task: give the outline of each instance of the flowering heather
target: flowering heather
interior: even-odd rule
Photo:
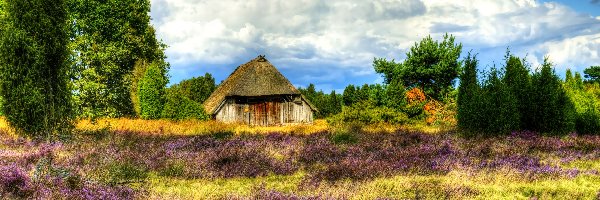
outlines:
[[[452,132],[434,134],[406,131],[399,131],[388,133],[366,133],[353,128],[350,142],[339,142],[340,137],[335,137],[338,133],[320,132],[312,134],[296,134],[272,132],[263,134],[239,134],[219,133],[204,135],[169,135],[141,134],[127,130],[88,132],[80,132],[70,141],[50,143],[29,141],[0,134],[0,191],[3,197],[52,199],[56,198],[77,199],[125,199],[144,198],[148,193],[144,187],[151,178],[161,177],[165,178],[215,180],[277,176],[291,176],[299,173],[303,175],[295,189],[302,193],[326,185],[344,184],[348,181],[360,183],[397,176],[443,176],[456,171],[472,173],[509,172],[524,180],[575,179],[582,176],[598,176],[598,169],[591,167],[581,167],[572,163],[598,159],[600,155],[600,136],[581,136],[572,134],[564,137],[545,136],[529,131],[517,132],[507,136],[491,138],[464,138]],[[258,198],[283,199],[324,199],[319,196],[309,195],[265,189],[258,193],[252,193]],[[441,197],[481,194],[477,190],[464,186],[436,186],[440,191],[431,193]],[[418,196],[423,191],[414,189],[413,193]]]

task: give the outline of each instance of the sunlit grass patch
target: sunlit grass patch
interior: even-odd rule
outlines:
[[[365,181],[342,180],[334,183],[323,182],[315,186],[303,186],[304,173],[300,172],[287,176],[279,176],[273,175],[265,177],[250,178],[210,179],[176,179],[156,176],[152,176],[149,183],[150,197],[154,199],[214,199],[236,197],[242,197],[246,198],[256,196],[260,189],[271,190],[286,193],[292,193],[299,196],[315,196],[333,198],[366,199],[388,198],[393,199],[529,199],[535,197],[542,199],[594,199],[599,191],[600,176],[581,175],[573,179],[557,178],[550,178],[531,181],[522,179],[517,175],[504,171],[473,173],[462,171],[453,171],[445,175],[400,175],[389,177],[383,177]]]
[[[248,178],[232,178],[226,179],[222,178],[214,179],[181,179],[165,177],[155,175],[151,175],[148,182],[149,197],[152,199],[218,199],[232,197],[247,197],[252,195],[261,187],[268,190],[274,190],[289,193],[296,191],[298,186],[302,180],[304,174],[300,172],[295,174],[286,176],[274,175],[264,177]]]
[[[81,130],[94,131],[108,128],[113,131],[127,131],[146,134],[159,135],[199,135],[212,134],[224,132],[231,132],[235,134],[259,134],[275,132],[298,134],[310,134],[322,132],[328,130],[329,126],[325,120],[317,120],[312,124],[304,124],[280,126],[260,127],[262,126],[251,126],[239,124],[224,123],[215,121],[187,120],[178,121],[164,120],[149,120],[121,118],[116,119],[108,118],[106,119],[99,119],[95,121],[87,120],[79,120],[76,124],[76,129]]]
[[[569,162],[568,163],[563,165],[564,168],[571,168],[581,170],[594,170],[598,172],[600,172],[600,158],[595,158],[597,159],[579,159]]]

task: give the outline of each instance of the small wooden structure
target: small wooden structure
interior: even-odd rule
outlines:
[[[206,112],[212,114],[212,117],[218,121],[240,123],[263,126],[309,123],[313,123],[313,113],[317,109],[263,56],[259,56],[249,62],[238,67],[227,79],[223,81],[211,95],[203,104]]]

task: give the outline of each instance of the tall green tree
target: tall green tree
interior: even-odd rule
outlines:
[[[519,129],[520,121],[516,97],[510,92],[510,88],[504,83],[497,69],[493,68],[483,86],[480,101],[482,106],[479,106],[481,114],[479,125],[481,125],[480,130],[481,130],[488,134],[499,134],[506,133]]]
[[[136,115],[134,104],[137,100],[133,100],[132,97],[137,97],[137,85],[149,63],[160,62],[165,58],[163,51],[165,46],[156,39],[154,29],[150,24],[150,0],[67,0],[71,23],[71,33],[72,41],[69,47],[74,51],[72,73],[75,99],[78,106],[78,112],[80,116],[88,117],[105,116],[109,117],[132,116]],[[163,66],[168,69],[168,64]]]
[[[481,89],[477,79],[477,69],[478,61],[475,55],[471,55],[470,52],[463,62],[462,74],[461,72],[460,77],[460,84],[458,88],[457,110],[457,114],[458,126],[464,129],[469,129],[473,130],[482,125],[479,122],[481,118],[479,117],[481,105],[480,96]]]
[[[356,88],[354,85],[350,84],[344,89],[343,96],[343,105],[345,106],[349,106],[357,102],[356,93],[357,93]]]
[[[575,126],[575,113],[574,106],[570,100],[562,86],[561,80],[555,73],[552,67],[552,64],[546,56],[539,72],[534,73],[532,77],[532,91],[530,94],[532,112],[530,114],[532,120],[530,125],[532,130],[543,132],[554,132],[552,133],[568,132],[574,130]]]
[[[165,92],[168,81],[166,77],[166,72],[163,67],[161,67],[159,63],[154,63],[149,66],[139,84],[139,99],[141,110],[141,117],[145,119],[157,119],[161,117],[165,102]]]
[[[529,73],[530,69],[526,66],[525,61],[511,54],[507,51],[506,57],[505,72],[503,79],[504,83],[515,98],[520,120],[519,126],[520,128],[529,129],[528,125],[532,124],[532,120],[529,113],[530,113],[531,103],[530,99],[531,85],[531,76]]]
[[[329,106],[328,113],[329,115],[333,115],[341,112],[342,107],[342,103],[341,98],[339,98],[338,94],[336,94],[335,90],[332,90],[328,97],[329,101],[328,102],[328,108]]]
[[[420,87],[429,96],[439,100],[452,90],[453,85],[459,74],[461,63],[459,59],[462,49],[462,44],[456,43],[454,36],[446,34],[441,42],[435,41],[429,36],[414,45],[406,55],[408,57],[401,63],[395,63],[394,60],[388,61],[383,58],[375,59],[373,64],[376,72],[383,74],[386,83],[389,83],[396,79],[400,80],[404,86],[409,88]]]
[[[51,139],[71,127],[72,112],[71,91],[68,86],[68,59],[69,53],[67,47],[69,39],[67,32],[67,12],[64,0],[3,0],[3,11],[0,21],[2,25],[0,32],[0,93],[4,101],[3,111],[8,121],[18,132],[31,137]]]

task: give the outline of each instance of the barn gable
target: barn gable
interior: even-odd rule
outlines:
[[[264,100],[265,109],[272,109],[268,107],[274,102],[277,107],[275,111],[265,110],[265,112],[280,112],[279,109],[283,109],[284,104],[277,103],[294,102],[300,105],[306,105],[309,109],[311,115],[316,109],[272,64],[263,56],[259,56],[249,62],[239,66],[234,71],[227,79],[223,81],[207,100],[203,103],[206,112],[216,116],[224,107],[238,106],[236,109],[247,110],[249,108],[242,108],[243,104],[251,104],[255,106],[261,106],[256,104]],[[241,115],[239,111],[235,115]],[[238,119],[244,116],[237,116]],[[231,122],[237,120],[227,120]],[[248,116],[249,119],[254,116]]]

